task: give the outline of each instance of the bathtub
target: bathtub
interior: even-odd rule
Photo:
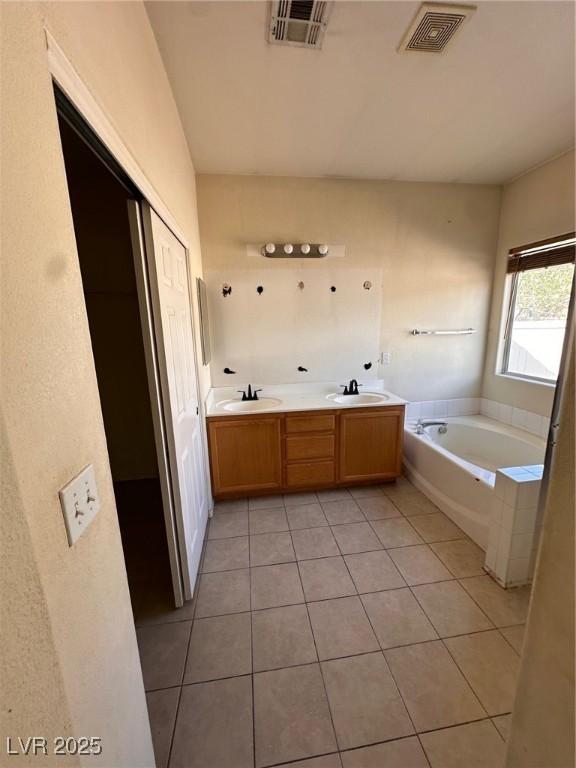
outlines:
[[[449,428],[445,434],[440,433],[437,426],[426,427],[422,435],[416,434],[416,420],[410,420],[405,423],[404,463],[408,478],[483,549],[487,549],[496,470],[501,468],[543,464],[545,451],[545,440],[519,429],[481,415],[445,418]]]

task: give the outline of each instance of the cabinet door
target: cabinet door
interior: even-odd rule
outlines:
[[[353,411],[340,414],[340,453],[339,480],[345,482],[394,478],[401,473],[403,425],[403,409],[388,408],[375,411]]]
[[[276,489],[282,486],[281,439],[280,418],[276,417],[260,418],[227,419],[209,422],[210,455],[214,495],[233,493],[245,493],[256,490]]]

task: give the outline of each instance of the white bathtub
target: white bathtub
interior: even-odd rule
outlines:
[[[439,434],[437,426],[427,427],[422,435],[415,434],[416,421],[408,421],[405,426],[404,461],[407,475],[417,487],[421,490],[481,547],[486,550],[487,546],[496,470],[500,468],[540,464],[544,461],[545,441],[524,431],[484,416],[477,415],[441,419],[449,424],[446,434]]]

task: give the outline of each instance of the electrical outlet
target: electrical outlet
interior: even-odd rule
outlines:
[[[88,465],[59,492],[60,500],[64,515],[69,545],[72,546],[87,528],[97,514],[100,505],[93,465]]]

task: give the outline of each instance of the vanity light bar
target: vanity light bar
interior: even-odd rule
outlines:
[[[268,243],[261,247],[262,255],[269,258],[322,258],[329,254],[329,247],[325,244],[312,244],[304,243],[300,244],[284,243]]]

